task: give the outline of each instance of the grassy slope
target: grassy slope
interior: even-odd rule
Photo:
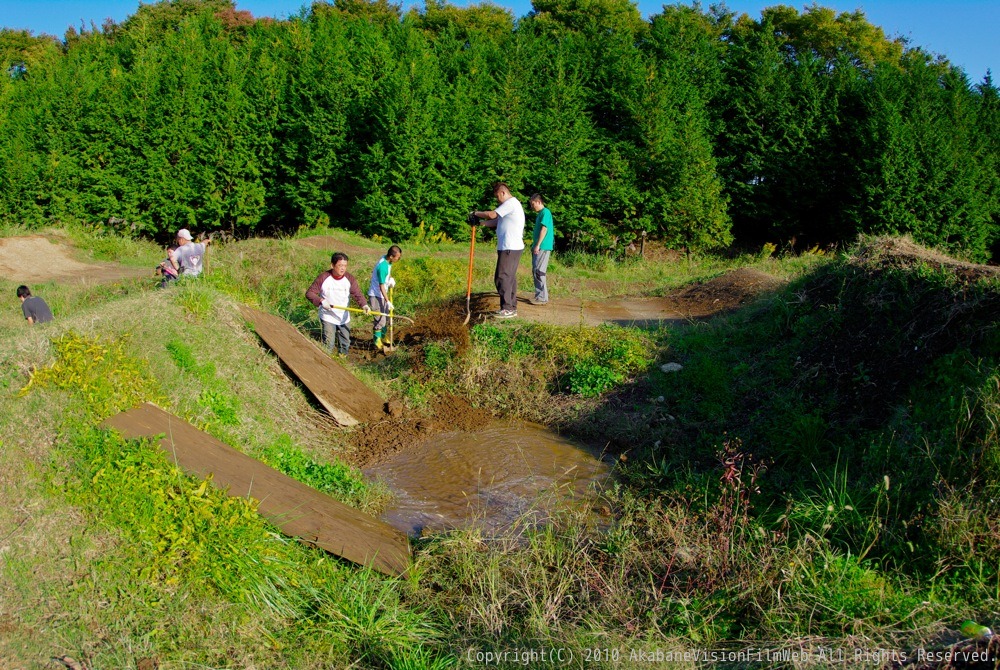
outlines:
[[[655,293],[745,262],[795,280],[788,290],[729,317],[653,334],[512,324],[474,331],[471,353],[460,359],[441,341],[361,371],[381,392],[414,404],[439,391],[467,394],[505,413],[555,421],[581,435],[612,439],[630,485],[609,497],[617,521],[599,535],[582,519],[566,517],[519,540],[484,543],[473,530],[420,541],[415,576],[404,583],[358,572],[284,541],[217,498],[201,504],[198,483],[179,478],[147,452],[94,436],[93,400],[43,384],[20,398],[28,370],[53,361],[52,337],[73,329],[91,343],[104,341],[110,365],[123,369],[141,359],[135,379],[151,377],[166,406],[257,457],[301,454],[283,465],[301,476],[335,464],[338,442],[294,385],[238,324],[229,295],[260,304],[308,328],[310,311],[298,297],[330,255],[285,241],[259,240],[216,250],[209,282],[159,293],[137,283],[93,289],[50,286],[61,319],[46,329],[30,329],[4,314],[2,396],[0,527],[4,530],[0,599],[13,604],[0,631],[0,657],[24,667],[41,667],[52,653],[89,657],[96,667],[128,667],[150,657],[171,668],[187,661],[213,667],[325,667],[355,661],[364,667],[465,666],[471,649],[565,646],[579,653],[587,647],[683,649],[735,639],[891,642],[921,637],[943,624],[995,610],[999,543],[993,521],[997,406],[994,286],[965,284],[922,265],[894,267],[883,259],[830,262],[750,260],[618,265],[587,257],[552,269],[553,282],[589,281],[595,296],[620,294],[638,278]],[[425,288],[402,299],[410,310],[463,284],[461,247],[409,247],[399,270],[401,286],[418,280]],[[348,469],[321,470],[316,483],[355,505],[377,511],[382,495],[360,484]],[[164,489],[114,485],[99,468],[135,477],[131,464],[176,493],[137,515],[120,514]],[[615,389],[592,399],[558,392],[581,365],[584,381],[615,373]],[[180,512],[204,504],[241,531],[236,537],[190,521]],[[220,535],[258,561],[213,561]],[[635,374],[656,356],[684,363],[682,372]],[[130,398],[121,383],[92,390],[111,407]],[[490,259],[481,254],[476,282],[488,285]],[[379,252],[375,244],[335,232],[352,247]],[[166,544],[147,535],[155,525],[174,529]],[[628,667],[627,654],[597,665]],[[621,350],[600,348],[608,340],[624,343]]]

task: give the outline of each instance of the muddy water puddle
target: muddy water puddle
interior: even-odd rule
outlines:
[[[398,529],[412,536],[418,536],[421,532],[473,526],[481,527],[488,533],[504,530],[526,515],[543,517],[557,505],[593,503],[598,489],[610,477],[610,467],[589,450],[538,425],[528,424],[496,423],[478,431],[440,433],[365,470],[366,475],[384,481],[396,496],[382,518]]]

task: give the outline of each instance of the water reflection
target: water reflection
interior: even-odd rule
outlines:
[[[487,532],[501,531],[527,512],[542,515],[555,504],[585,503],[593,498],[595,487],[607,479],[611,468],[589,451],[541,426],[530,424],[497,423],[481,431],[442,433],[398,453],[384,462],[365,471],[369,476],[383,480],[397,496],[383,516],[384,521],[415,537],[423,531],[479,525]]]

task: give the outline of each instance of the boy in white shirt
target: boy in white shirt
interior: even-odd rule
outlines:
[[[345,254],[338,252],[331,255],[331,269],[320,274],[306,292],[306,298],[318,308],[320,321],[323,329],[323,340],[328,350],[333,352],[336,345],[339,357],[346,357],[350,346],[350,313],[344,308],[348,306],[352,297],[366,314],[370,311],[356,280],[347,270],[349,257]]]

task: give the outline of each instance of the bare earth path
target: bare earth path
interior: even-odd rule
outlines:
[[[589,280],[569,279],[565,286],[552,286],[553,297],[546,306],[536,306],[529,303],[530,293],[518,294],[518,319],[561,325],[577,325],[596,326],[601,324],[646,327],[679,322],[694,318],[701,318],[738,307],[761,294],[778,288],[784,282],[766,273],[749,268],[741,268],[706,282],[685,287],[664,297],[622,296],[603,299],[580,299],[571,293],[578,289],[594,288],[610,282],[602,279]],[[299,239],[297,243],[305,247],[327,251],[341,251],[360,257],[373,254],[372,250],[346,244],[331,236],[317,236]],[[499,309],[499,299],[496,293],[478,293],[473,296],[472,313],[477,321],[484,320]],[[466,259],[466,251],[431,253],[437,258]],[[522,263],[518,274],[522,276],[531,273]]]
[[[627,296],[593,300],[555,294],[546,305],[538,306],[529,303],[530,294],[520,293],[518,297],[518,318],[557,325],[587,325],[613,324],[623,326],[647,327],[706,317],[738,307],[764,293],[775,290],[783,284],[782,280],[752,268],[740,268],[702,283],[695,283],[662,297]],[[485,319],[499,309],[499,297],[494,293],[480,293],[473,296],[472,311],[476,319]]]
[[[686,318],[668,298],[611,298],[604,300],[583,300],[573,297],[560,298],[552,297],[547,305],[537,306],[529,302],[530,296],[523,293],[518,295],[518,317],[522,320],[568,326],[576,325],[595,326],[608,323],[623,326],[649,327],[662,323],[682,321]],[[477,311],[482,317],[499,309],[499,298],[494,294],[476,294]]]
[[[4,238],[0,240],[0,278],[19,283],[27,284],[50,281],[65,283],[100,283],[152,275],[151,269],[128,267],[115,263],[86,263],[73,259],[70,246],[61,241],[38,235],[33,236]]]

